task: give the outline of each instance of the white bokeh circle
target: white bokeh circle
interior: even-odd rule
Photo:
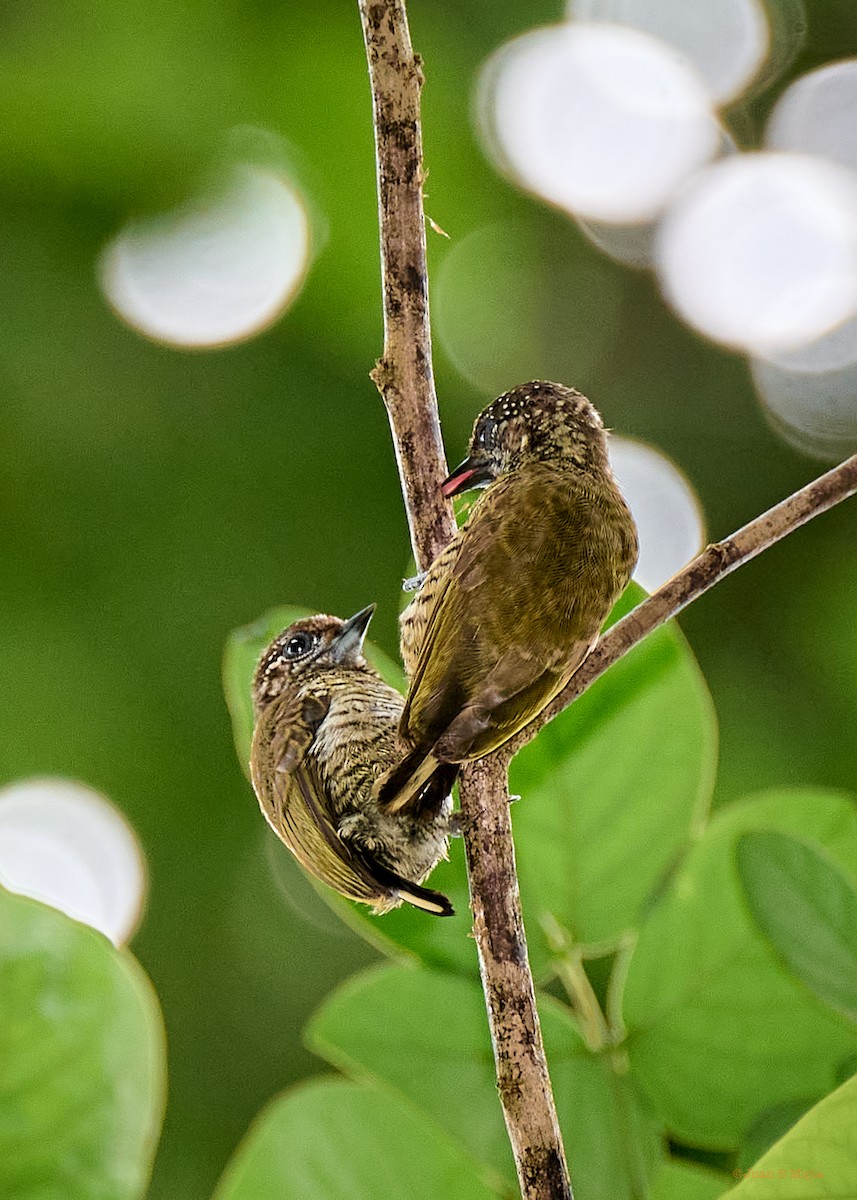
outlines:
[[[730,157],[704,170],[682,190],[660,226],[656,251],[659,275],[666,295],[678,312],[707,336],[734,347],[761,354],[798,348],[820,337],[857,313],[857,180],[847,170],[821,159],[795,154],[761,153]]]
[[[610,461],[619,486],[631,510],[638,528],[640,555],[633,577],[648,592],[653,592],[698,554],[704,543],[705,527],[699,502],[688,480],[673,462],[650,445],[611,435],[609,442]]]
[[[817,155],[857,171],[857,59],[853,58],[825,66],[801,76],[785,90],[772,111],[767,124],[765,140],[769,149]]]
[[[146,887],[145,863],[137,838],[127,821],[104,796],[79,783],[59,778],[22,780],[0,789],[0,883],[9,890],[40,900],[101,931],[118,946],[132,937],[142,913]]]
[[[634,27],[663,40],[687,57],[699,71],[715,100],[720,104],[733,100],[744,91],[757,75],[766,60],[770,43],[770,32],[765,10],[758,0],[655,0],[570,0],[568,11],[570,18],[583,21],[614,22]]]
[[[487,63],[481,78],[477,101],[480,123],[497,164],[530,192],[574,214],[602,221],[628,223],[649,221],[660,212],[683,180],[715,154],[721,136],[708,93],[700,77],[676,50],[638,30],[618,25],[564,24],[536,30],[504,46]]]
[[[822,337],[793,350],[772,351],[763,356],[770,362],[787,371],[811,375],[840,371],[857,363],[857,318],[852,318]]]
[[[754,384],[767,416],[774,429],[793,447],[814,458],[829,462],[839,461],[857,452],[857,360],[833,369],[821,371],[791,369],[767,360],[753,359],[750,364]]]
[[[111,306],[121,319],[147,337],[179,347],[213,347],[244,340],[263,330],[279,317],[301,287],[311,258],[310,223],[305,204],[291,182],[271,168],[241,164],[233,168],[225,184],[161,215],[131,219],[107,244],[100,260],[100,283]]]
[[[589,218],[577,217],[577,225],[586,238],[603,253],[620,264],[639,269],[654,268],[656,255],[656,238],[659,219],[629,224],[595,221]],[[717,158],[739,153],[737,145],[729,133],[721,127]]]

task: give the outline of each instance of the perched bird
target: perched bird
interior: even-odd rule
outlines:
[[[373,604],[346,621],[319,614],[291,625],[263,652],[255,672],[253,694],[256,719],[251,754],[251,777],[260,806],[270,826],[308,872],[346,897],[371,905],[379,914],[406,902],[439,916],[454,912],[446,896],[418,885],[447,853],[451,808],[449,792],[433,781],[405,814],[382,813],[371,793],[378,775],[397,760],[397,727],[403,708],[403,697],[382,680],[362,655],[363,640],[374,609]]]
[[[639,552],[635,524],[610,470],[605,432],[598,412],[581,393],[554,382],[529,382],[499,397],[476,418],[467,457],[442,484],[443,495],[453,496],[476,486],[487,486],[464,525],[431,566],[401,621],[401,650],[411,683],[399,727],[402,758],[379,782],[376,792],[380,806],[390,812],[407,811],[430,780],[441,778],[447,788],[461,763],[490,754],[533,720],[569,680],[591,650],[613,604],[628,582]]]

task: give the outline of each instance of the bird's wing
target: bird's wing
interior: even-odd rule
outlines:
[[[413,745],[436,748],[438,756],[449,761],[486,754],[528,723],[564,684],[589,651],[598,631],[593,625],[586,589],[603,587],[592,543],[593,508],[586,488],[536,472],[527,486],[509,476],[498,481],[473,514],[455,560],[446,574],[428,624],[401,721],[402,734]]]
[[[388,907],[401,899],[436,915],[451,915],[453,911],[448,899],[441,894],[407,880],[372,859],[369,855],[340,838],[328,812],[323,784],[314,757],[308,753],[317,729],[327,712],[328,703],[325,697],[304,697],[276,713],[270,744],[269,787],[254,770],[254,783],[264,815],[276,833],[305,869],[315,877],[348,898],[377,906]],[[265,736],[263,724],[256,735]]]
[[[287,708],[275,706],[258,726],[254,737],[253,782],[265,817],[278,836],[307,871],[345,896],[368,903],[377,904],[394,898],[389,888],[379,883],[339,837],[328,812],[323,785],[314,759],[309,753],[316,730],[326,714],[328,703],[325,697],[303,697],[296,698]],[[265,769],[255,768],[264,740],[268,742]]]

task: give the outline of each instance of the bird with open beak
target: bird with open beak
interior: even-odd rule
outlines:
[[[476,418],[467,457],[441,485],[448,498],[478,486],[486,489],[460,530],[431,566],[401,621],[401,651],[411,681],[400,723],[401,760],[380,779],[376,791],[380,806],[390,812],[407,812],[428,785],[450,787],[460,765],[498,749],[540,713],[567,683],[592,649],[610,609],[629,581],[638,553],[636,526],[610,469],[605,431],[597,410],[581,393],[559,384],[534,380],[499,397]]]
[[[363,655],[364,637],[374,609],[373,604],[346,621],[327,615],[317,615],[292,624],[269,645],[259,660],[253,683],[255,725],[251,754],[251,778],[261,809],[275,833],[307,871],[345,897],[370,905],[380,914],[405,902],[437,915],[450,915],[453,910],[446,896],[419,885],[447,853],[451,808],[450,790],[432,782],[405,814],[382,813],[372,793],[378,776],[398,760],[397,728],[403,709],[403,697],[380,677]]]

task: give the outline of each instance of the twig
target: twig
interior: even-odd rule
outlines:
[[[446,472],[432,374],[422,186],[423,178],[419,107],[422,73],[410,43],[404,0],[359,0],[372,88],[379,200],[385,337],[383,357],[372,374],[388,411],[418,571],[426,569],[456,531],[451,507],[441,498],[439,485]],[[508,807],[505,760],[489,759],[468,768],[462,775],[460,794],[475,933],[493,1043],[500,1096],[524,1200],[571,1200],[571,1190],[541,1036],[521,912]]]
[[[722,541],[711,544],[686,566],[602,636],[595,648],[562,691],[539,717],[505,747],[503,752],[510,759],[523,745],[532,740],[544,725],[570,704],[613,664],[652,631],[673,617],[729,574],[810,520],[857,493],[857,459],[855,455],[805,486]]]

